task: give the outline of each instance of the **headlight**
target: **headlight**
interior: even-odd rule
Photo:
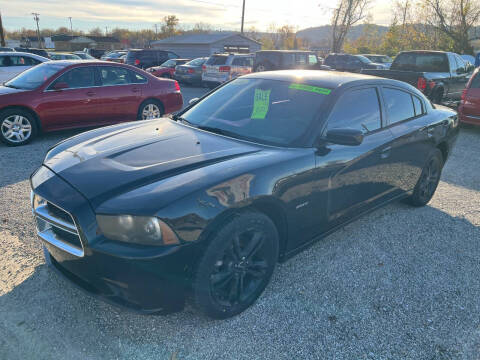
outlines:
[[[105,236],[109,239],[128,243],[155,246],[180,244],[178,238],[170,227],[159,219],[155,217],[151,217],[124,215],[113,216],[107,215],[97,215],[97,221],[100,229]]]

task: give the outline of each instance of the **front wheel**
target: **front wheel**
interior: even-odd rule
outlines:
[[[444,162],[442,154],[440,150],[436,149],[429,157],[423,169],[419,180],[416,185],[412,196],[408,200],[411,205],[418,207],[425,206],[432,198],[439,183]]]
[[[230,221],[226,222],[212,239],[198,265],[193,286],[193,292],[195,303],[198,308],[211,318],[222,319],[234,316],[242,312],[255,302],[262,293],[268,284],[275,267],[278,258],[279,244],[277,229],[271,220],[263,214],[255,212],[247,212],[235,215]]]
[[[163,113],[163,108],[160,103],[154,100],[147,100],[140,106],[137,117],[138,120],[149,120],[158,118],[162,117]]]
[[[27,144],[35,137],[37,130],[35,121],[32,115],[28,112],[21,109],[9,109],[0,113],[0,140],[10,146],[19,146]]]

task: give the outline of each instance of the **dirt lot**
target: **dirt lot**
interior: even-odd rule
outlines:
[[[183,312],[166,316],[144,316],[128,313],[89,297],[49,270],[44,262],[40,242],[36,239],[29,203],[29,174],[41,164],[45,151],[53,144],[75,132],[48,135],[22,148],[0,148],[0,359],[171,359],[271,359],[432,359],[480,359],[480,129],[463,129],[454,152],[446,167],[436,195],[428,207],[414,209],[400,203],[390,205],[349,225],[277,268],[271,284],[258,302],[241,316],[225,321],[210,321],[189,308]],[[187,96],[196,97],[201,89],[192,89]]]

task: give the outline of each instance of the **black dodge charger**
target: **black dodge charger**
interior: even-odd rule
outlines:
[[[106,127],[83,133],[58,144],[49,151],[42,166],[31,176],[32,203],[38,234],[44,245],[47,262],[61,274],[86,291],[107,301],[145,313],[166,313],[181,310],[188,296],[201,311],[214,318],[226,318],[242,312],[259,297],[267,285],[276,265],[329,233],[364,214],[392,201],[404,199],[414,206],[424,206],[432,198],[458,133],[458,120],[455,112],[432,104],[415,88],[402,82],[361,75],[315,71],[280,71],[253,74],[236,79],[218,88],[173,117]]]

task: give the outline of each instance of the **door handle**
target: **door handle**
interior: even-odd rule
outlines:
[[[134,88],[133,87],[132,92],[136,93],[140,92],[140,89],[136,88]]]
[[[389,146],[387,147],[383,149],[382,148],[381,154],[381,158],[384,159],[385,159],[389,158],[392,149],[391,146]]]
[[[89,91],[85,94],[90,97],[95,95],[96,93],[93,91]]]

